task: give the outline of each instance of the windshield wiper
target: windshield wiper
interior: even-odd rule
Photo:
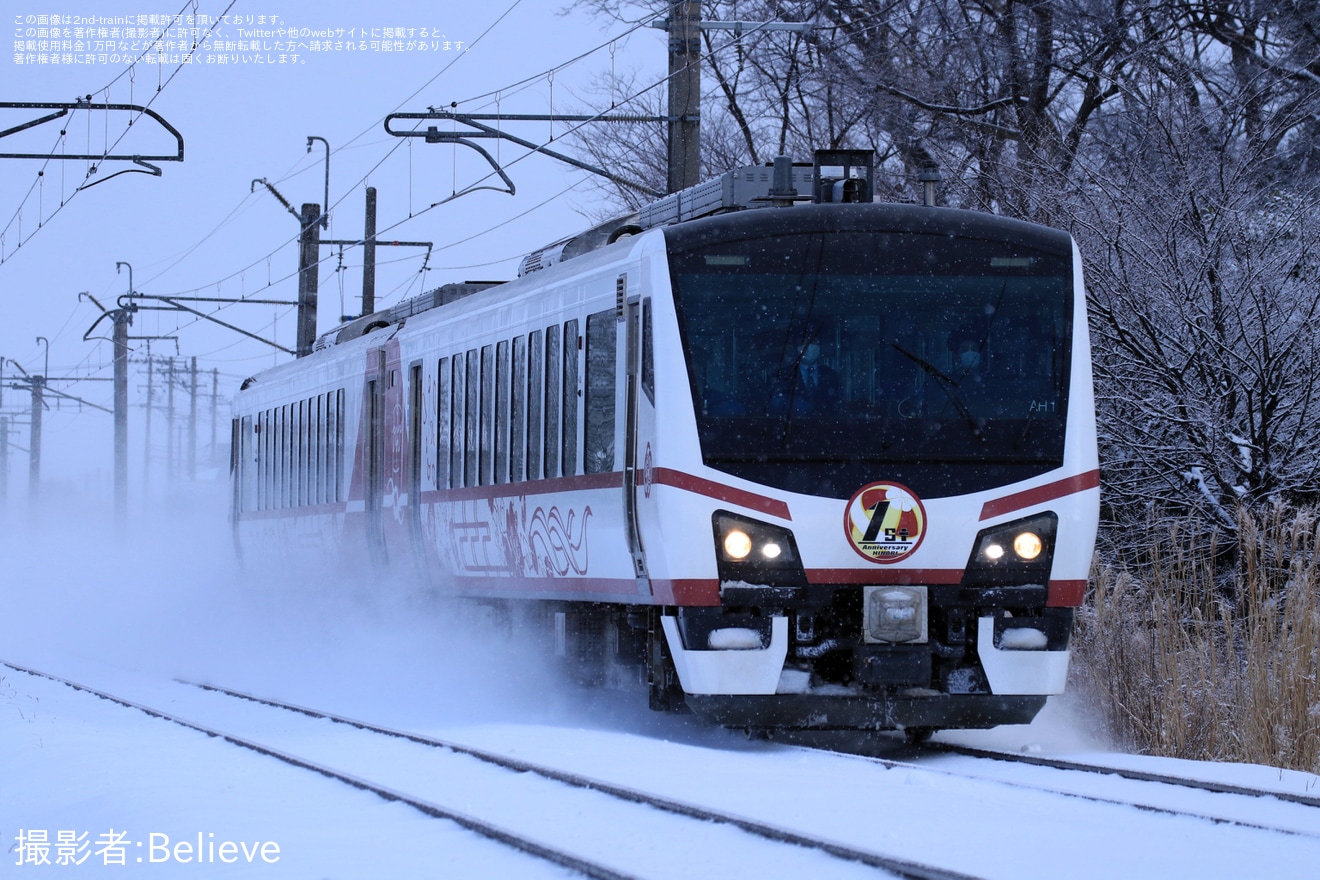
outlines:
[[[974,437],[985,440],[981,426],[968,408],[961,400],[957,392],[958,382],[922,357],[909,351],[896,341],[892,341],[891,346],[900,353],[918,365],[929,375],[935,379],[946,396],[958,412],[966,421],[969,426]]]

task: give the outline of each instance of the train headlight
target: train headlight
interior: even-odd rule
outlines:
[[[1029,531],[1024,531],[1014,537],[1014,551],[1021,560],[1028,561],[1033,560],[1039,556],[1043,548],[1043,543],[1039,536]]]
[[[729,559],[740,561],[745,560],[750,554],[753,548],[753,542],[746,532],[740,529],[733,529],[724,536],[723,544],[724,552]]]
[[[718,511],[712,516],[719,574],[722,581],[743,581],[755,584],[791,585],[804,584],[805,580],[792,531],[724,511]]]
[[[978,534],[967,568],[967,581],[974,583],[1007,584],[1046,583],[1049,577],[1057,528],[1057,515],[1051,512],[985,529]]]

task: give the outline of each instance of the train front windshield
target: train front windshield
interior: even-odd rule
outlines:
[[[708,466],[784,489],[843,498],[871,479],[897,479],[927,498],[976,491],[1043,472],[1062,464],[1071,345],[1073,292],[1071,259],[1053,249],[950,235],[838,230],[762,236],[673,249],[670,261],[704,460]]]

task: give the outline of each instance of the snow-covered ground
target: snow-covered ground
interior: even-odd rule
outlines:
[[[204,680],[471,744],[892,855],[985,877],[1312,877],[1320,860],[1320,811],[1262,800],[1241,820],[1302,831],[1287,835],[1066,797],[1044,791],[765,742],[646,710],[643,694],[582,694],[560,684],[528,650],[497,638],[465,615],[420,599],[388,578],[347,588],[327,583],[277,587],[271,578],[242,570],[231,556],[219,487],[167,504],[159,517],[114,529],[93,515],[46,507],[33,519],[10,512],[0,531],[4,575],[0,585],[0,657],[225,728],[263,723],[256,708],[178,684],[174,679]],[[542,877],[568,873],[412,809],[57,684],[0,666],[0,876],[289,877]],[[1063,701],[1053,702],[1032,726],[947,736],[979,745],[1054,754],[1238,784],[1320,794],[1320,778],[1262,767],[1208,765],[1107,754]],[[377,741],[327,723],[293,722],[264,733],[345,763],[376,760],[371,772],[425,789],[425,753],[384,756]],[[611,843],[622,871],[640,876],[738,877],[738,859],[697,843],[680,875],[640,833]],[[527,804],[550,834],[578,835],[585,808],[547,794],[548,802]],[[1088,794],[1121,801],[1134,796],[1132,783],[1109,777],[1086,782]],[[1188,794],[1189,808],[1211,813],[1225,796]],[[1018,781],[1050,787],[1042,772],[1023,768]],[[821,876],[839,876],[839,864],[821,859]]]

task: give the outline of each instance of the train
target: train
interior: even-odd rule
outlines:
[[[527,255],[513,281],[452,283],[325,332],[312,353],[246,379],[233,399],[232,528],[242,556],[315,554],[347,572],[405,572],[432,593],[494,609],[548,648],[580,682],[645,688],[652,709],[691,712],[718,725],[749,730],[895,730],[918,742],[937,730],[1028,723],[1067,680],[1074,613],[1084,599],[1099,515],[1099,473],[1085,295],[1079,250],[1067,232],[987,213],[877,199],[871,153],[821,150],[810,164],[788,161],[738,169]]]

